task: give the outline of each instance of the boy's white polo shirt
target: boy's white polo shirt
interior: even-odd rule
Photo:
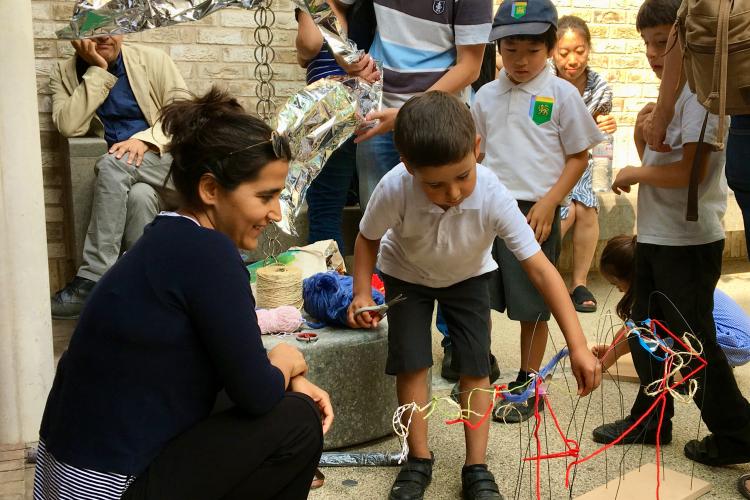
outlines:
[[[688,188],[659,188],[644,184],[638,186],[637,221],[637,242],[669,246],[685,246],[711,243],[726,238],[722,220],[727,207],[728,189],[724,173],[725,161],[725,151],[711,151],[709,157],[705,180],[698,186],[698,221],[685,221]],[[656,168],[682,160],[684,144],[698,142],[706,110],[699,103],[695,94],[685,84],[674,106],[674,116],[667,128],[665,142],[673,149],[667,153],[656,152],[647,146],[644,152],[641,168]],[[717,115],[710,113],[705,132],[705,147],[710,148],[715,140],[719,119]],[[729,124],[726,116],[725,131]]]
[[[364,238],[381,241],[377,267],[385,273],[403,281],[435,288],[442,288],[491,271],[498,267],[491,255],[491,247],[495,237],[499,235],[519,260],[525,260],[541,250],[516,201],[490,170],[478,164],[476,186],[472,194],[457,206],[444,210],[430,201],[416,180],[401,163],[389,171],[376,186],[360,224],[360,232]]]
[[[545,70],[528,82],[516,84],[511,81],[503,69],[497,79],[483,86],[477,94],[471,112],[482,140],[481,149],[485,156],[482,163],[494,172],[516,200],[535,202],[541,199],[559,179],[565,165],[566,156],[587,150],[605,139],[586,107],[578,90],[570,83]]]

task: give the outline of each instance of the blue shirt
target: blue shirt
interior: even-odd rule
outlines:
[[[306,69],[306,80],[308,85],[322,78],[332,76],[342,76],[347,74],[337,63],[325,44],[324,45],[319,52],[309,63]]]
[[[107,144],[111,147],[113,144],[127,140],[137,133],[147,129],[150,127],[144,115],[139,106],[131,87],[124,64],[122,54],[113,62],[107,70],[118,78],[105,101],[99,107],[96,112],[103,124]]]
[[[734,301],[721,290],[716,289],[714,293],[714,309],[713,314],[716,327],[717,342],[724,352],[731,366],[740,366],[750,361],[750,316]]]

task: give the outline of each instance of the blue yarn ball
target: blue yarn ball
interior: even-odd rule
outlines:
[[[319,321],[330,326],[348,326],[347,319],[347,310],[353,299],[353,277],[342,275],[335,272],[326,272],[313,275],[303,281],[303,290],[304,308],[306,312]],[[372,296],[375,303],[379,305],[384,303],[384,295],[372,288]]]

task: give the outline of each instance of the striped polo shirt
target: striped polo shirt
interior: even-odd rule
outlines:
[[[347,74],[336,62],[332,54],[328,49],[326,44],[324,44],[319,52],[308,64],[306,68],[306,81],[308,85],[322,78],[332,76],[342,76]]]
[[[456,46],[469,45],[483,45],[487,43],[492,21],[492,0],[373,0],[377,22],[377,29],[370,51],[372,57],[383,62],[384,73],[383,107],[399,107],[412,96],[425,91],[440,79],[456,62]],[[342,0],[342,3],[353,4],[356,0]]]

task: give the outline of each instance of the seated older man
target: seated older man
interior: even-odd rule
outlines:
[[[52,297],[52,318],[77,318],[88,295],[96,283],[118,258],[122,247],[126,249],[133,245],[160,209],[160,197],[171,163],[171,156],[164,151],[168,141],[157,122],[160,109],[180,91],[187,88],[176,66],[166,53],[158,49],[122,43],[122,36],[105,36],[92,39],[72,41],[77,54],[53,67],[49,86],[53,94],[53,121],[62,135],[72,137],[95,134],[104,137],[110,150],[96,162],[97,172],[91,218],[85,240],[81,265],[74,279]]]

